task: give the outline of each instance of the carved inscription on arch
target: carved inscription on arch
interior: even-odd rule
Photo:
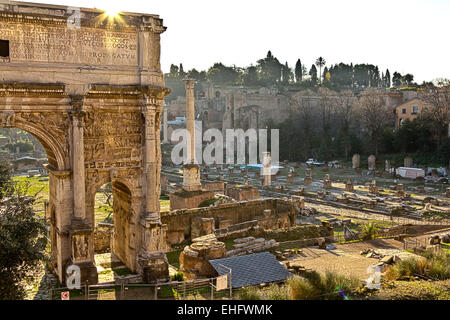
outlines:
[[[59,63],[68,63],[98,65],[137,65],[137,50],[138,46],[137,33],[106,30],[90,28],[70,29],[64,26],[18,23],[4,22],[0,21],[0,39],[6,40],[10,40],[10,57],[12,62],[17,61],[27,61]]]

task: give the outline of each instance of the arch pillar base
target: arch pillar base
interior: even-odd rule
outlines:
[[[151,214],[147,213],[141,219],[140,224],[142,235],[142,250],[138,258],[138,264],[139,272],[142,276],[145,283],[153,283],[158,281],[164,281],[170,279],[169,274],[169,264],[165,252],[167,248],[166,238],[167,230],[167,225],[161,223],[159,214]]]
[[[69,233],[72,246],[72,253],[69,261],[69,265],[75,265],[80,268],[81,284],[88,284],[90,285],[98,283],[98,274],[94,259],[94,231],[91,224],[87,220],[73,219]]]
[[[148,253],[139,257],[139,264],[141,271],[143,282],[148,283],[155,283],[159,281],[164,281],[169,279],[169,266],[167,258],[165,252],[157,252],[153,253]]]

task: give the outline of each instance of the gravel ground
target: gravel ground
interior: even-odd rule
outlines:
[[[388,255],[397,255],[402,259],[415,255],[410,253],[403,251],[403,243],[395,240],[387,239],[380,239],[361,243],[352,243],[336,245],[336,249],[328,251],[316,248],[309,248],[318,256],[308,255],[308,258],[298,259],[301,265],[308,269],[311,269],[321,273],[328,271],[332,271],[347,276],[353,276],[365,281],[370,275],[367,271],[372,264],[377,264],[379,259],[367,258],[359,253],[366,249],[373,249],[380,253]]]

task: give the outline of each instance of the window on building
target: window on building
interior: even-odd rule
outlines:
[[[419,111],[419,107],[416,103],[415,105],[412,105],[412,114],[417,114]]]
[[[10,53],[9,42],[9,40],[0,40],[0,57],[5,58],[9,57]]]
[[[401,126],[403,122],[403,119],[400,119],[399,122],[399,126]]]
[[[406,108],[402,108],[402,114],[406,114]]]

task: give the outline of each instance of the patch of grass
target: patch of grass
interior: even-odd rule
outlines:
[[[324,276],[314,271],[305,273],[302,278],[297,276],[289,279],[287,284],[290,289],[290,298],[294,300],[308,300],[315,299],[324,300],[347,299],[346,297],[355,291],[360,285],[360,280],[354,277],[348,277],[332,272],[326,272]]]
[[[168,263],[176,268],[178,268],[180,267],[179,258],[182,250],[178,250],[178,251],[167,252],[166,254],[168,261]]]
[[[114,273],[118,275],[119,276],[124,276],[128,275],[133,274],[133,272],[127,268],[121,268],[117,269],[113,269]]]
[[[45,214],[45,209],[44,202],[49,200],[49,184],[48,177],[34,176],[36,177],[13,177],[12,180],[25,188],[27,185],[26,194],[28,195],[37,197],[33,208],[38,216],[43,218]],[[40,180],[48,180],[46,181],[38,181]]]
[[[288,300],[289,298],[289,294],[286,286],[282,285],[283,286],[276,284],[271,284],[269,287],[264,289],[263,292],[264,296],[269,300]]]
[[[361,238],[364,240],[372,240],[376,239],[377,236],[380,229],[377,223],[373,222],[368,222],[362,226],[361,233]]]
[[[160,210],[163,211],[169,211],[170,209],[170,200],[160,200]]]
[[[204,201],[200,203],[199,207],[201,208],[204,207],[208,207],[212,205],[217,201],[220,199],[218,198],[213,198],[205,200]]]
[[[261,290],[259,288],[253,287],[248,287],[246,288],[242,288],[238,293],[238,299],[241,300],[262,300]]]
[[[388,269],[385,275],[385,279],[392,280],[409,279],[416,276],[423,276],[438,280],[443,280],[450,279],[450,255],[445,253],[441,253],[437,255],[430,251],[425,251],[420,258],[411,258],[400,261],[395,265]]]
[[[174,281],[176,281],[180,282],[185,280],[185,277],[183,273],[182,272],[178,272],[174,274],[171,276],[171,280]]]

